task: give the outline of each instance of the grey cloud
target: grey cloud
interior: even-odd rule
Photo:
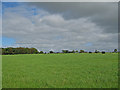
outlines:
[[[2,5],[0,1],[0,47],[2,47],[2,7],[1,9]]]
[[[64,18],[67,19],[74,19],[72,18],[76,19],[82,17],[80,18],[85,17],[92,17],[93,22],[97,23],[99,25],[104,28],[105,28],[107,29],[103,32],[110,33],[118,33],[117,24],[118,26],[118,3],[116,2],[112,3],[114,2],[45,2],[37,3],[31,2],[33,3],[25,3],[32,6],[35,6],[39,8],[42,8],[52,14],[63,14]]]
[[[73,15],[74,13],[72,15],[72,11],[76,10],[72,7],[76,6],[75,7],[79,8],[79,2],[77,6],[73,3],[73,5],[71,2],[72,8],[68,5],[68,7],[66,3],[62,3],[65,4],[65,5],[58,9],[57,6],[60,7],[59,5],[54,6],[54,5],[53,4],[51,10],[45,9],[41,9],[37,15],[35,16],[27,17],[23,15],[24,13],[28,15],[32,14],[25,9],[27,8],[21,7],[16,7],[15,10],[18,10],[19,13],[17,13],[11,12],[11,8],[6,11],[3,16],[3,36],[11,37],[16,39],[17,41],[15,45],[12,46],[14,46],[36,47],[37,49],[47,51],[51,49],[54,49],[55,51],[59,51],[63,49],[71,49],[81,50],[79,49],[92,50],[97,49],[104,50],[102,49],[108,50],[112,50],[115,48],[117,48],[117,42],[118,36],[117,38],[117,33],[112,33],[110,30],[108,34],[106,30],[106,29],[109,24],[105,24],[105,22],[103,27],[102,24],[98,24],[98,22],[103,20],[105,21],[102,17],[103,15],[104,16],[107,18],[107,14],[106,10],[109,10],[105,8],[105,7],[109,8],[107,6],[103,5],[104,7],[97,12],[97,8],[94,13],[94,11],[92,11],[92,9],[100,7],[101,6],[94,5],[89,7],[89,2],[88,4],[88,8],[86,4],[85,11],[82,11],[83,4],[80,5],[81,13],[80,15],[79,9],[75,11],[76,13],[74,14],[78,14],[79,17]],[[68,17],[64,15],[65,9],[63,8],[67,7],[71,13]],[[40,6],[38,7],[45,7],[50,8],[48,7],[52,5],[50,4],[48,4],[44,5],[44,3],[39,3]],[[94,45],[87,47],[86,48],[85,44],[90,42]],[[51,11],[52,9],[54,7],[56,10]],[[98,17],[100,13],[101,16],[101,17],[100,17]],[[113,22],[116,22],[114,20],[113,18]],[[74,16],[75,17],[70,17],[70,16]],[[91,8],[88,10],[86,9]],[[108,5],[110,8],[109,4]],[[13,7],[12,10],[14,9]],[[103,11],[101,10],[104,9]],[[62,12],[63,14],[60,13]],[[97,20],[99,21],[94,21]],[[22,12],[21,10],[22,8]]]

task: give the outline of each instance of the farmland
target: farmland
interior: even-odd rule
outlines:
[[[2,87],[5,88],[117,88],[118,86],[118,54],[114,53],[108,53],[104,54],[98,53],[97,54],[93,53],[92,54],[86,53],[74,53],[70,54],[32,54],[6,55],[2,55],[2,69],[3,73],[2,78]]]

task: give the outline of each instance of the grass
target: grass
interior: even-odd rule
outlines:
[[[0,90],[2,89],[2,56],[0,56]]]
[[[101,54],[92,54],[83,53],[79,54],[47,54],[41,55],[43,54],[29,55],[3,55],[2,58],[3,67],[1,68],[3,69],[2,82],[3,88],[117,88],[118,86],[118,54],[110,53],[106,53],[105,55]]]

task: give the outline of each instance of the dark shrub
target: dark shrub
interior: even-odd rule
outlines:
[[[55,53],[52,51],[48,52],[51,53]]]
[[[91,51],[88,53],[93,53]]]
[[[105,54],[105,51],[102,51],[102,54]]]

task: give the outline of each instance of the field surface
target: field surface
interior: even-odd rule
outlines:
[[[106,53],[105,55],[101,54],[89,54],[85,53],[79,54],[45,54],[21,55],[3,55],[2,58],[2,67],[3,71],[2,80],[2,87],[5,88],[117,88],[118,86],[118,54],[112,53]]]

